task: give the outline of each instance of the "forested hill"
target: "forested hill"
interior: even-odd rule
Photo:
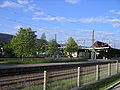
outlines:
[[[5,42],[11,40],[13,37],[13,35],[8,34],[0,33],[0,42]]]

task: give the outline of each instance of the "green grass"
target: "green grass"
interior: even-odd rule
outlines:
[[[77,87],[77,78],[72,78],[74,79],[70,79],[55,81],[47,84],[47,90],[67,90],[71,89],[71,90],[76,87]],[[104,80],[103,80],[98,83],[90,85],[81,89],[78,90],[105,90],[105,88],[109,87],[111,85],[120,80],[120,75],[116,75],[114,76],[110,77],[112,78],[108,78]],[[41,85],[37,86],[39,85],[35,86],[34,85],[30,87],[27,87],[21,90],[43,90],[43,85]],[[85,79],[86,78],[82,77],[80,79],[81,84],[84,83],[85,83]],[[93,75],[91,74],[90,74],[91,76]]]
[[[6,63],[17,64],[30,64],[43,63],[56,63],[69,62],[77,62],[88,61],[84,59],[44,59],[42,60],[12,60],[2,61],[2,63]]]
[[[93,84],[87,86],[83,88],[78,89],[81,90],[104,90],[115,83],[119,81],[120,81],[120,74],[116,74],[118,75],[115,75],[111,77],[100,81],[100,82]]]
[[[68,90],[73,88],[76,87],[77,83],[77,79],[75,78],[70,78],[72,79],[63,80],[55,81],[47,84],[47,90]],[[43,90],[43,85],[38,85],[40,86],[33,86],[22,89],[23,90]]]
[[[47,84],[47,89],[50,90],[67,90],[77,87],[77,76],[76,78],[70,79],[61,80],[52,82]],[[94,77],[95,79],[96,74],[94,73],[92,74],[90,74],[85,76],[81,76],[80,79],[80,84],[86,83],[86,82],[90,80],[91,82]],[[23,90],[43,90],[43,85],[38,85],[40,86],[33,86],[22,89]],[[86,76],[88,76],[88,77],[86,81]],[[49,79],[48,80],[49,82]],[[88,90],[89,90],[89,89],[88,88]],[[93,88],[93,90],[94,90],[94,89]]]

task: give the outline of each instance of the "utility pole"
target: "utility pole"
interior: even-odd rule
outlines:
[[[83,44],[85,48],[85,40],[83,40]]]
[[[57,35],[55,33],[55,41],[57,41]]]
[[[92,60],[96,59],[95,50],[93,45],[94,43],[95,38],[94,40],[94,38],[95,34],[94,36],[94,31],[93,29],[92,36],[92,47],[91,58]]]
[[[92,46],[94,43],[94,31],[93,29],[92,36]]]
[[[54,53],[54,57],[56,60],[56,55],[58,58],[57,54],[58,56],[58,51],[57,49]],[[57,37],[56,33],[54,38],[56,43],[57,45]]]

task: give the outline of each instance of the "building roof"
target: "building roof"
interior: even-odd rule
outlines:
[[[100,41],[97,41],[91,46],[96,48],[105,47],[110,47],[108,48],[112,47],[108,44]]]

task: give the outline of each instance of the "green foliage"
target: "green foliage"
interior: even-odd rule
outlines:
[[[18,57],[31,57],[36,51],[35,52],[36,48],[35,46],[36,44],[36,38],[35,31],[32,31],[31,28],[23,29],[25,28],[20,28],[20,30],[19,30],[17,35],[11,40],[11,47],[14,51],[14,52],[17,56]]]
[[[13,50],[10,46],[10,42],[0,42],[0,57],[15,57],[14,52],[13,54]]]
[[[59,50],[58,47],[59,46],[55,39],[51,40],[48,42],[47,50],[49,56],[50,55],[52,57],[56,57],[56,55],[57,55]]]
[[[76,83],[77,79],[75,78],[71,78],[69,79],[61,80],[48,83],[47,84],[47,90],[69,90],[74,88],[75,86],[76,88],[77,82]],[[43,90],[43,85],[41,85],[37,86],[39,85],[35,85],[21,89],[24,90]]]
[[[36,48],[37,52],[40,53],[44,53],[46,50],[47,41],[42,39],[38,39],[37,41]]]
[[[17,64],[30,64],[43,63],[58,63],[67,62],[65,63],[70,62],[81,62],[86,61],[88,60],[78,59],[43,59],[39,60],[10,60],[2,61],[2,63],[6,63]]]
[[[3,47],[5,43],[4,42],[0,42],[0,57],[3,57]]]
[[[71,36],[68,40],[67,45],[65,49],[66,52],[68,52],[70,57],[72,56],[70,55],[78,50],[78,45],[77,44]]]
[[[11,47],[9,42],[7,42],[3,47],[3,57],[15,57],[15,53],[14,55],[13,50]]]
[[[111,77],[100,81],[94,84],[89,85],[85,87],[78,89],[79,90],[104,90],[108,87],[112,85],[118,81],[120,80],[120,74],[116,74],[118,75],[115,75]]]
[[[43,56],[43,52],[45,55],[46,49],[46,47],[48,43],[46,39],[45,33],[43,33],[41,37],[41,39],[37,39],[36,43],[37,41],[36,47],[37,55],[39,56]]]
[[[0,42],[0,48],[4,46],[5,44],[5,42]]]
[[[46,40],[46,37],[45,33],[42,33],[41,38],[42,40]]]

